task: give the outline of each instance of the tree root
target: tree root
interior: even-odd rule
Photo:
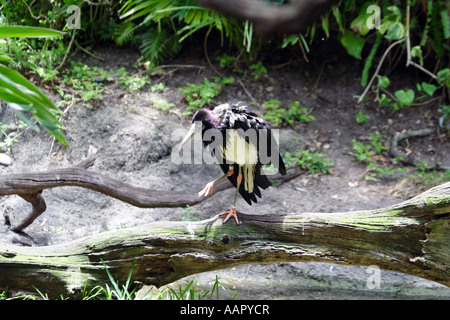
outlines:
[[[415,165],[419,163],[414,156],[410,154],[408,155],[404,153],[399,150],[399,143],[403,140],[408,138],[417,137],[422,137],[427,136],[435,132],[435,128],[425,128],[427,129],[411,130],[406,130],[401,132],[397,132],[392,139],[390,150],[391,155],[396,158],[402,159],[401,162],[407,165]],[[427,169],[447,169],[437,164],[435,164]]]

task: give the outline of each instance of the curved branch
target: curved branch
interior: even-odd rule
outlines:
[[[401,132],[397,132],[392,139],[391,146],[389,151],[392,156],[396,158],[402,159],[401,162],[408,165],[416,165],[419,163],[415,158],[415,157],[411,155],[407,155],[403,153],[399,150],[399,145],[400,141],[408,138],[417,137],[421,137],[429,135],[435,132],[435,129],[431,128],[425,128],[427,129],[411,130],[405,130]],[[428,166],[428,169],[449,169],[446,167],[441,166],[437,163],[431,166]]]
[[[233,223],[224,223],[217,215],[210,219],[196,222],[175,221],[165,222],[156,222],[132,228],[109,231],[64,244],[45,247],[22,247],[0,244],[0,286],[8,286],[8,291],[34,292],[34,286],[50,296],[73,294],[80,294],[83,288],[89,289],[108,280],[102,265],[102,259],[117,281],[124,283],[134,261],[133,280],[138,283],[160,286],[191,274],[219,269],[240,264],[256,263],[316,261],[354,265],[376,265],[382,269],[405,273],[435,281],[450,286],[450,234],[448,230],[450,223],[450,183],[446,183],[402,203],[382,209],[339,213],[298,213],[271,215],[256,215],[240,213],[241,224],[237,226]]]
[[[0,177],[0,196],[16,194],[20,196],[32,204],[32,211],[25,220],[17,225],[11,221],[11,229],[14,231],[21,231],[28,226],[41,214],[45,211],[46,207],[45,202],[40,193],[45,189],[66,186],[75,186],[85,188],[102,193],[111,197],[141,208],[185,207],[187,205],[196,205],[212,196],[203,197],[199,197],[197,193],[186,191],[179,191],[155,190],[133,186],[122,181],[114,179],[99,173],[85,170],[93,165],[98,151],[90,146],[87,158],[72,168],[61,169],[49,171],[33,173],[2,175]],[[270,177],[276,182],[282,182],[293,178],[299,174],[299,171],[291,169],[285,177],[278,174]],[[223,180],[214,185],[214,194],[232,187],[228,180]]]

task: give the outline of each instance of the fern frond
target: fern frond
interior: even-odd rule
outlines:
[[[120,46],[127,42],[128,41],[133,37],[134,33],[134,24],[130,22],[126,22],[119,25],[118,25],[114,31],[113,35],[113,39],[114,39],[116,44]]]
[[[151,64],[156,65],[162,62],[166,58],[178,52],[180,48],[176,34],[169,36],[168,31],[162,27],[160,31],[158,28],[151,28],[143,37],[143,42],[140,48],[144,59],[148,60]]]

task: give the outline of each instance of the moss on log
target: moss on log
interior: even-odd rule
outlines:
[[[222,219],[217,216],[199,222],[157,222],[132,228],[111,231],[80,239],[69,243],[44,247],[24,247],[0,244],[0,290],[8,286],[8,291],[35,292],[33,285],[50,296],[79,294],[85,285],[89,288],[109,282],[101,260],[106,264],[115,278],[124,284],[134,260],[133,280],[139,283],[160,286],[192,274],[219,269],[240,264],[256,263],[317,261],[353,265],[376,265],[381,269],[395,271],[428,279],[450,286],[450,236],[448,231],[450,207],[450,182],[429,190],[407,201],[383,209],[337,213],[299,213],[272,215],[255,215],[239,212],[241,224],[222,223]]]

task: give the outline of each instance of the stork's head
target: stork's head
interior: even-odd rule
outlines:
[[[208,129],[215,128],[217,125],[217,118],[211,110],[204,108],[197,110],[192,119],[192,124],[188,132],[180,144],[179,149],[180,149],[196,134],[201,134]]]

